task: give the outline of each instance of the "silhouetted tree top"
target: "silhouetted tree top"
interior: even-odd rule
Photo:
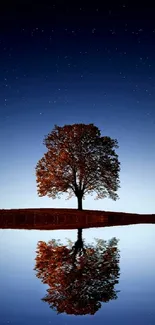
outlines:
[[[113,238],[107,242],[103,240],[96,239],[96,245],[92,244],[84,245],[85,249],[82,254],[77,254],[75,264],[75,253],[73,249],[73,243],[69,241],[67,247],[66,245],[62,245],[60,241],[52,240],[47,243],[40,241],[37,247],[36,266],[35,264],[36,275],[43,283],[48,284],[47,294],[42,300],[50,305],[50,308],[54,309],[57,313],[64,313],[77,315],[94,314],[101,306],[101,302],[107,302],[113,299],[117,299],[117,293],[120,291],[116,291],[114,287],[118,283],[119,275],[119,252],[117,247],[118,239]]]
[[[118,160],[118,156],[115,151],[115,148],[118,148],[118,143],[116,139],[112,139],[107,136],[101,136],[100,130],[93,124],[75,124],[71,125],[66,125],[62,127],[55,125],[54,129],[46,136],[43,142],[48,150],[38,162],[36,166],[36,177],[39,197],[47,195],[53,198],[60,197],[59,195],[66,192],[69,194],[69,198],[75,195],[78,200],[78,208],[82,210],[82,198],[85,198],[85,194],[91,194],[96,191],[96,198],[102,198],[109,197],[114,200],[118,199],[117,191],[119,187],[119,178],[120,164]]]

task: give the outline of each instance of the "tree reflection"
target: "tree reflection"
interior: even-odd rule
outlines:
[[[68,241],[68,245],[62,245],[59,240],[52,240],[47,243],[39,240],[37,247],[36,266],[35,264],[36,275],[43,283],[48,284],[47,294],[42,300],[49,303],[50,307],[59,313],[64,313],[78,315],[95,314],[101,306],[101,302],[107,302],[113,299],[117,299],[117,292],[114,287],[118,282],[119,274],[119,251],[117,246],[118,241],[115,237],[108,241],[106,241],[99,239],[95,239],[96,244],[84,244],[82,237],[82,229],[78,229],[78,238],[74,245],[71,241]]]

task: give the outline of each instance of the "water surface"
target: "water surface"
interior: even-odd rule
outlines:
[[[77,230],[56,230],[48,231],[0,229],[0,289],[0,324],[11,324],[18,325],[37,324],[41,325],[52,324],[79,324],[79,320],[83,324],[132,324],[151,325],[155,324],[155,257],[154,259],[155,243],[154,239],[155,231],[155,225],[149,224],[137,225],[83,229],[83,235],[84,243],[87,245],[95,242],[94,238],[105,240],[109,240],[114,237],[118,239],[118,247],[120,256],[119,263],[119,273],[118,282],[112,288],[112,293],[116,293],[117,298],[107,297],[108,302],[101,302],[101,307],[92,315],[88,313],[84,315],[71,315],[64,312],[57,314],[57,310],[52,310],[48,302],[41,301],[46,296],[49,285],[46,283],[42,283],[41,279],[37,277],[34,268],[36,264],[36,250],[39,241],[43,241],[47,244],[49,240],[56,239],[60,239],[63,246],[67,245],[67,238],[75,243],[77,236]],[[110,267],[114,267],[111,262]],[[85,307],[85,311],[90,309]]]

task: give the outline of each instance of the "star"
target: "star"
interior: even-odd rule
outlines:
[[[93,35],[95,33],[96,29],[97,28],[93,28],[92,31]]]

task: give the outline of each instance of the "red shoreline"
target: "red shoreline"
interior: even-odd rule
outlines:
[[[106,211],[92,210],[84,210],[80,211],[76,209],[48,208],[40,208],[33,209],[30,208],[26,209],[0,209],[0,229],[37,229],[43,230],[66,229],[88,228],[93,227],[102,227],[122,225],[136,224],[143,223],[148,223],[152,224],[155,223],[155,214],[139,214],[119,212]]]

